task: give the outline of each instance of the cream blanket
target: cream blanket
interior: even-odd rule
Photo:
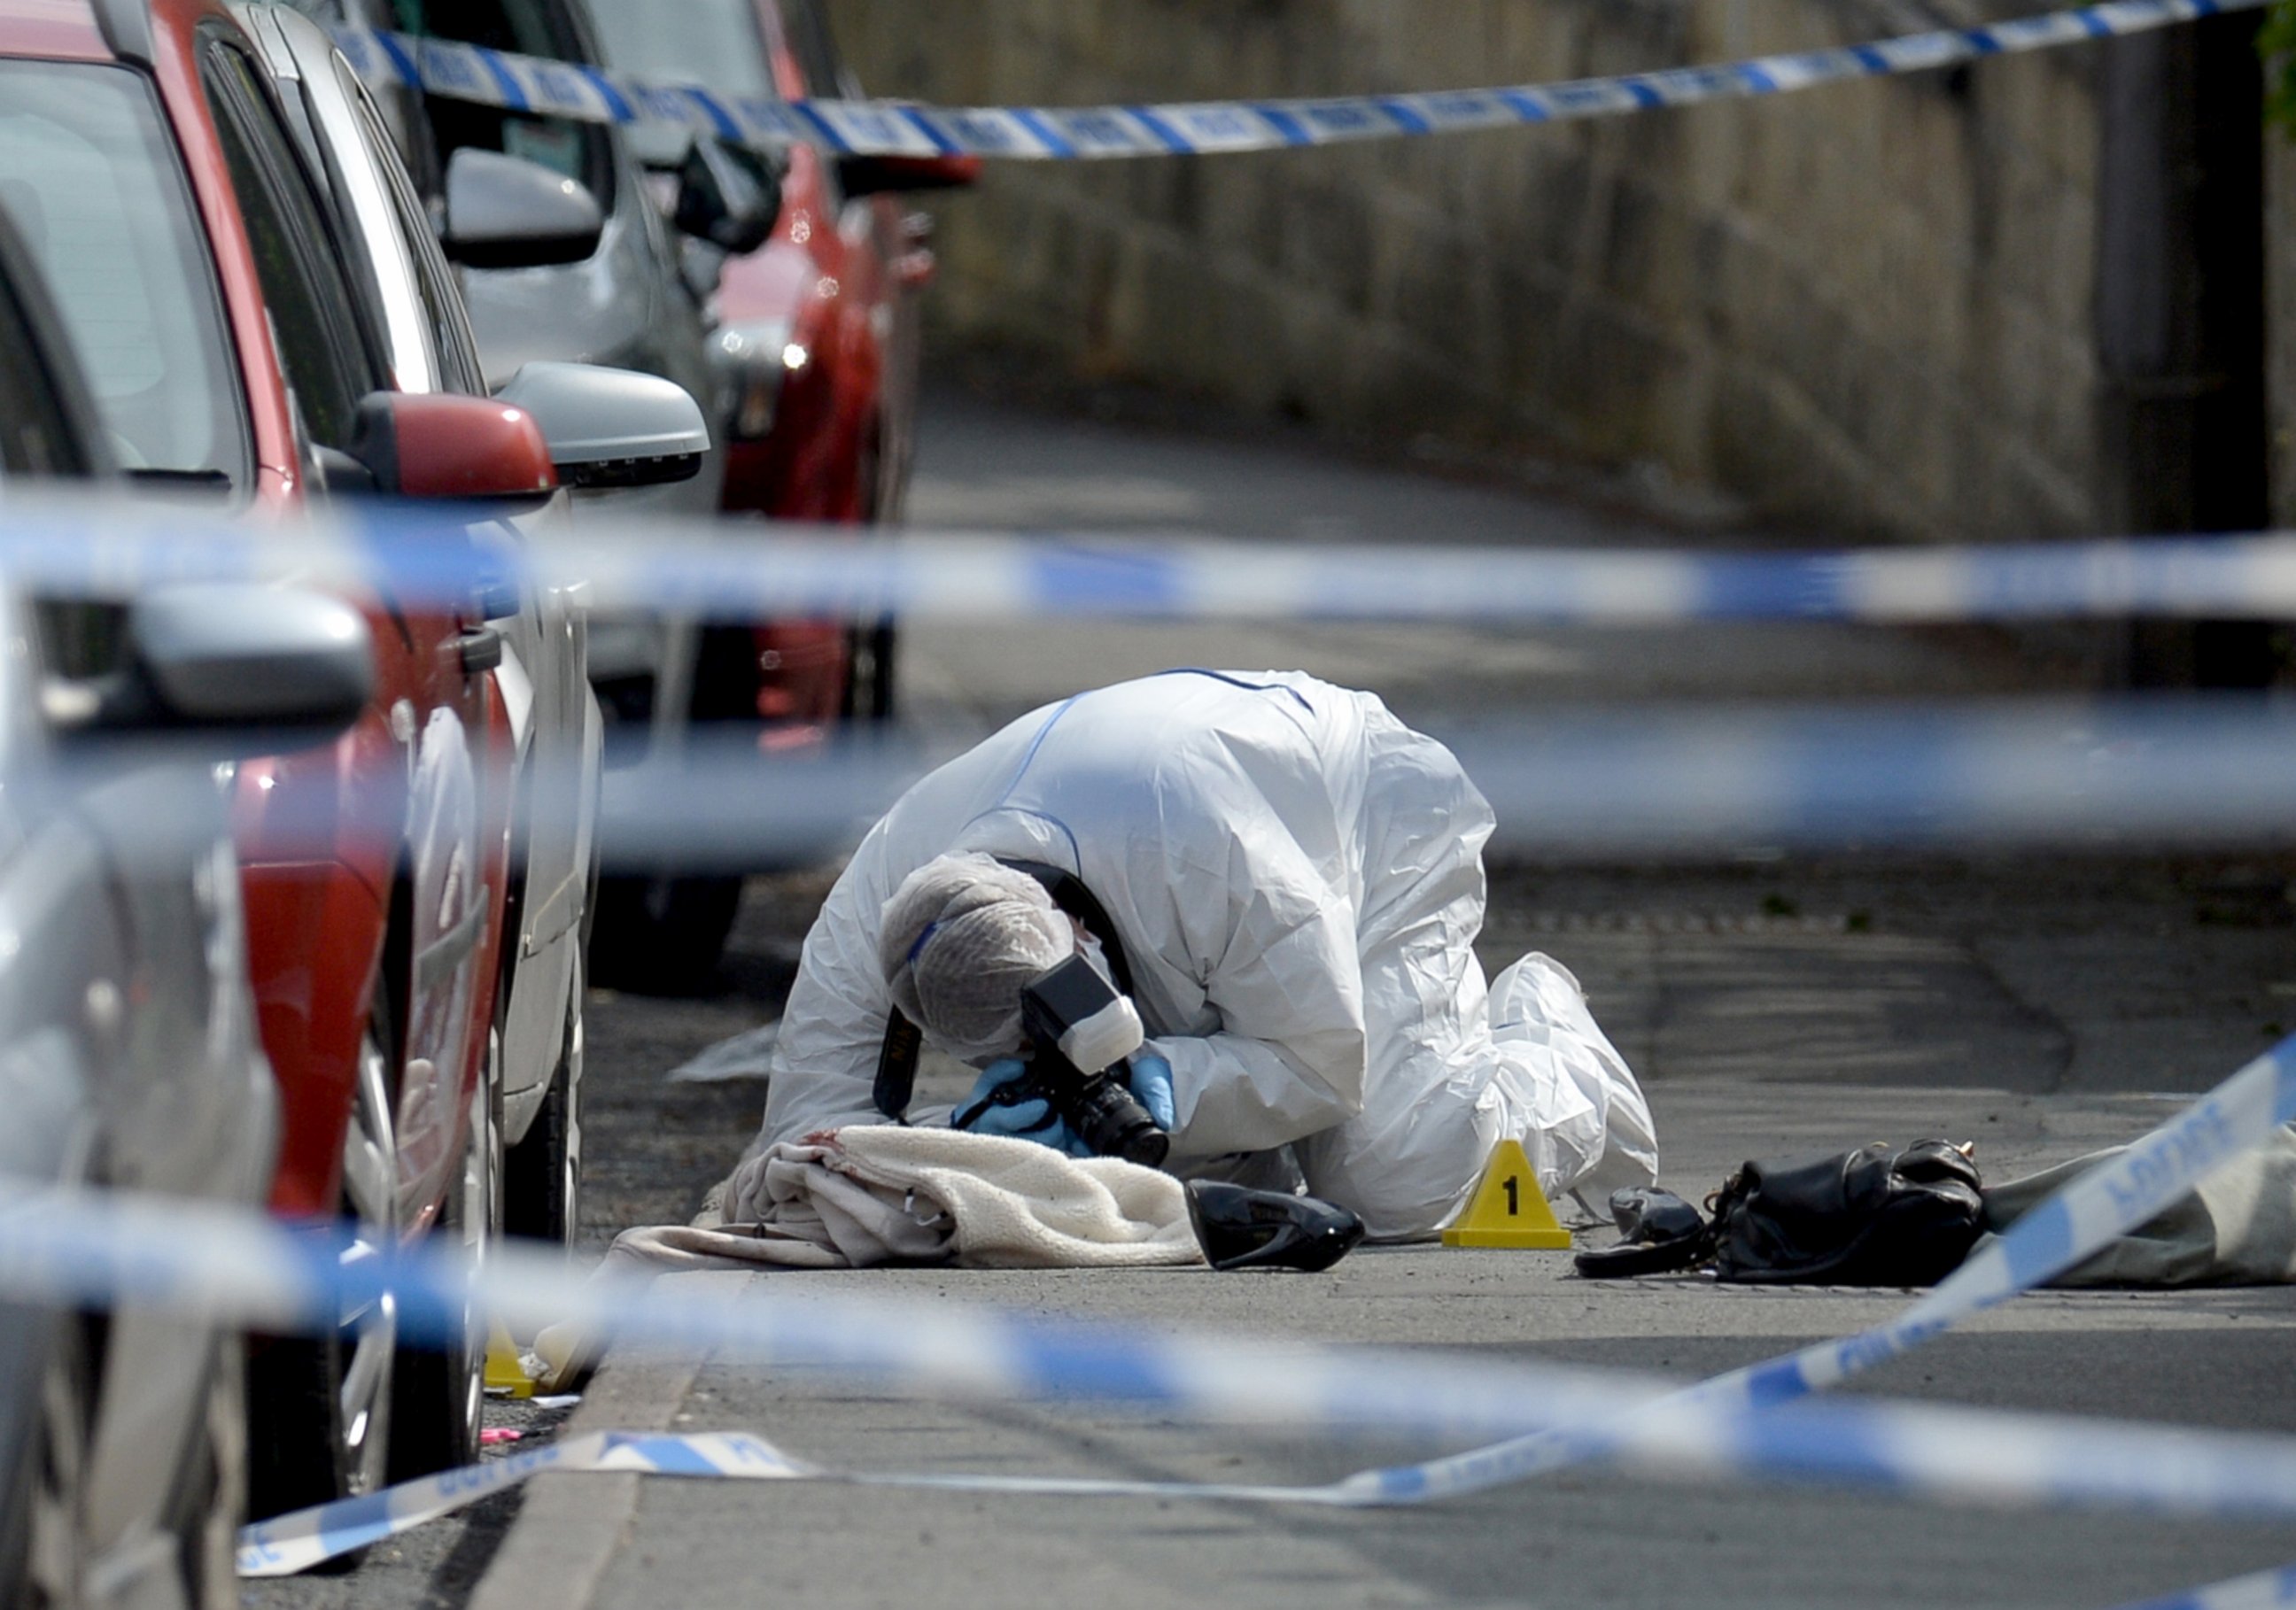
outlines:
[[[1168,1174],[1112,1158],[1071,1159],[1036,1142],[934,1128],[852,1124],[793,1143],[783,1142],[745,1162],[712,1195],[693,1225],[636,1228],[618,1237],[606,1263],[676,1269],[719,1269],[759,1266],[816,1269],[861,1268],[896,1263],[948,1263],[976,1268],[1144,1267],[1201,1265],[1182,1184]],[[724,1202],[762,1204],[756,1223],[727,1223],[721,1214]]]
[[[861,1268],[897,1263],[952,1263],[979,1268],[1202,1266],[1182,1184],[1170,1175],[1112,1158],[1071,1159],[1036,1142],[934,1128],[852,1124],[774,1148],[744,1162],[712,1192],[693,1224],[636,1228],[617,1237],[597,1274],[717,1270]],[[570,1390],[596,1363],[595,1337],[571,1323],[545,1328],[525,1361],[528,1373],[547,1391]],[[756,1222],[726,1222],[722,1204],[762,1203]]]

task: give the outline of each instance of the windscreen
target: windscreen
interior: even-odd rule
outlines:
[[[644,0],[593,0],[592,12],[608,66],[641,78],[667,83],[697,83],[727,95],[778,99],[752,0],[685,0],[668,8]],[[682,159],[691,136],[675,127],[639,125],[629,130],[631,147],[641,161],[656,168],[673,167]]]
[[[696,83],[733,95],[776,98],[752,0],[680,0],[668,6],[652,0],[592,0],[592,12],[608,66],[643,78]]]
[[[606,128],[563,118],[512,112],[433,94],[426,97],[429,119],[441,163],[463,146],[500,151],[533,161],[586,185],[609,213],[615,206],[614,155]],[[477,45],[513,53],[577,62],[587,61],[580,32],[565,0],[394,0],[393,11],[405,32]],[[658,6],[658,12],[674,17],[693,0]]]
[[[0,201],[43,272],[87,378],[108,441],[123,469],[144,480],[227,489],[242,485],[248,473],[245,439],[221,308],[184,178],[148,86],[132,71],[99,63],[0,61]]]

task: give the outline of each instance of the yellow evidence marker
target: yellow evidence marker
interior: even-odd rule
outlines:
[[[1454,1226],[1442,1231],[1442,1244],[1447,1247],[1480,1247],[1569,1250],[1572,1238],[1560,1224],[1543,1193],[1536,1174],[1519,1140],[1509,1137],[1496,1145],[1467,1208]]]
[[[520,1352],[504,1324],[498,1319],[492,1323],[485,1365],[485,1387],[490,1395],[504,1395],[521,1399],[534,1396],[537,1385],[521,1361]]]

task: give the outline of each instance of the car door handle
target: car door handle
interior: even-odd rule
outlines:
[[[462,633],[452,641],[464,674],[476,674],[495,669],[501,665],[504,656],[504,633],[494,625],[484,625]]]

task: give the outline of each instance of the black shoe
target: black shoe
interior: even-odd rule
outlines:
[[[1209,1263],[1213,1269],[1287,1268],[1313,1273],[1332,1266],[1364,1238],[1365,1226],[1355,1214],[1316,1198],[1259,1190],[1221,1182],[1194,1181],[1185,1185],[1192,1222]]]

